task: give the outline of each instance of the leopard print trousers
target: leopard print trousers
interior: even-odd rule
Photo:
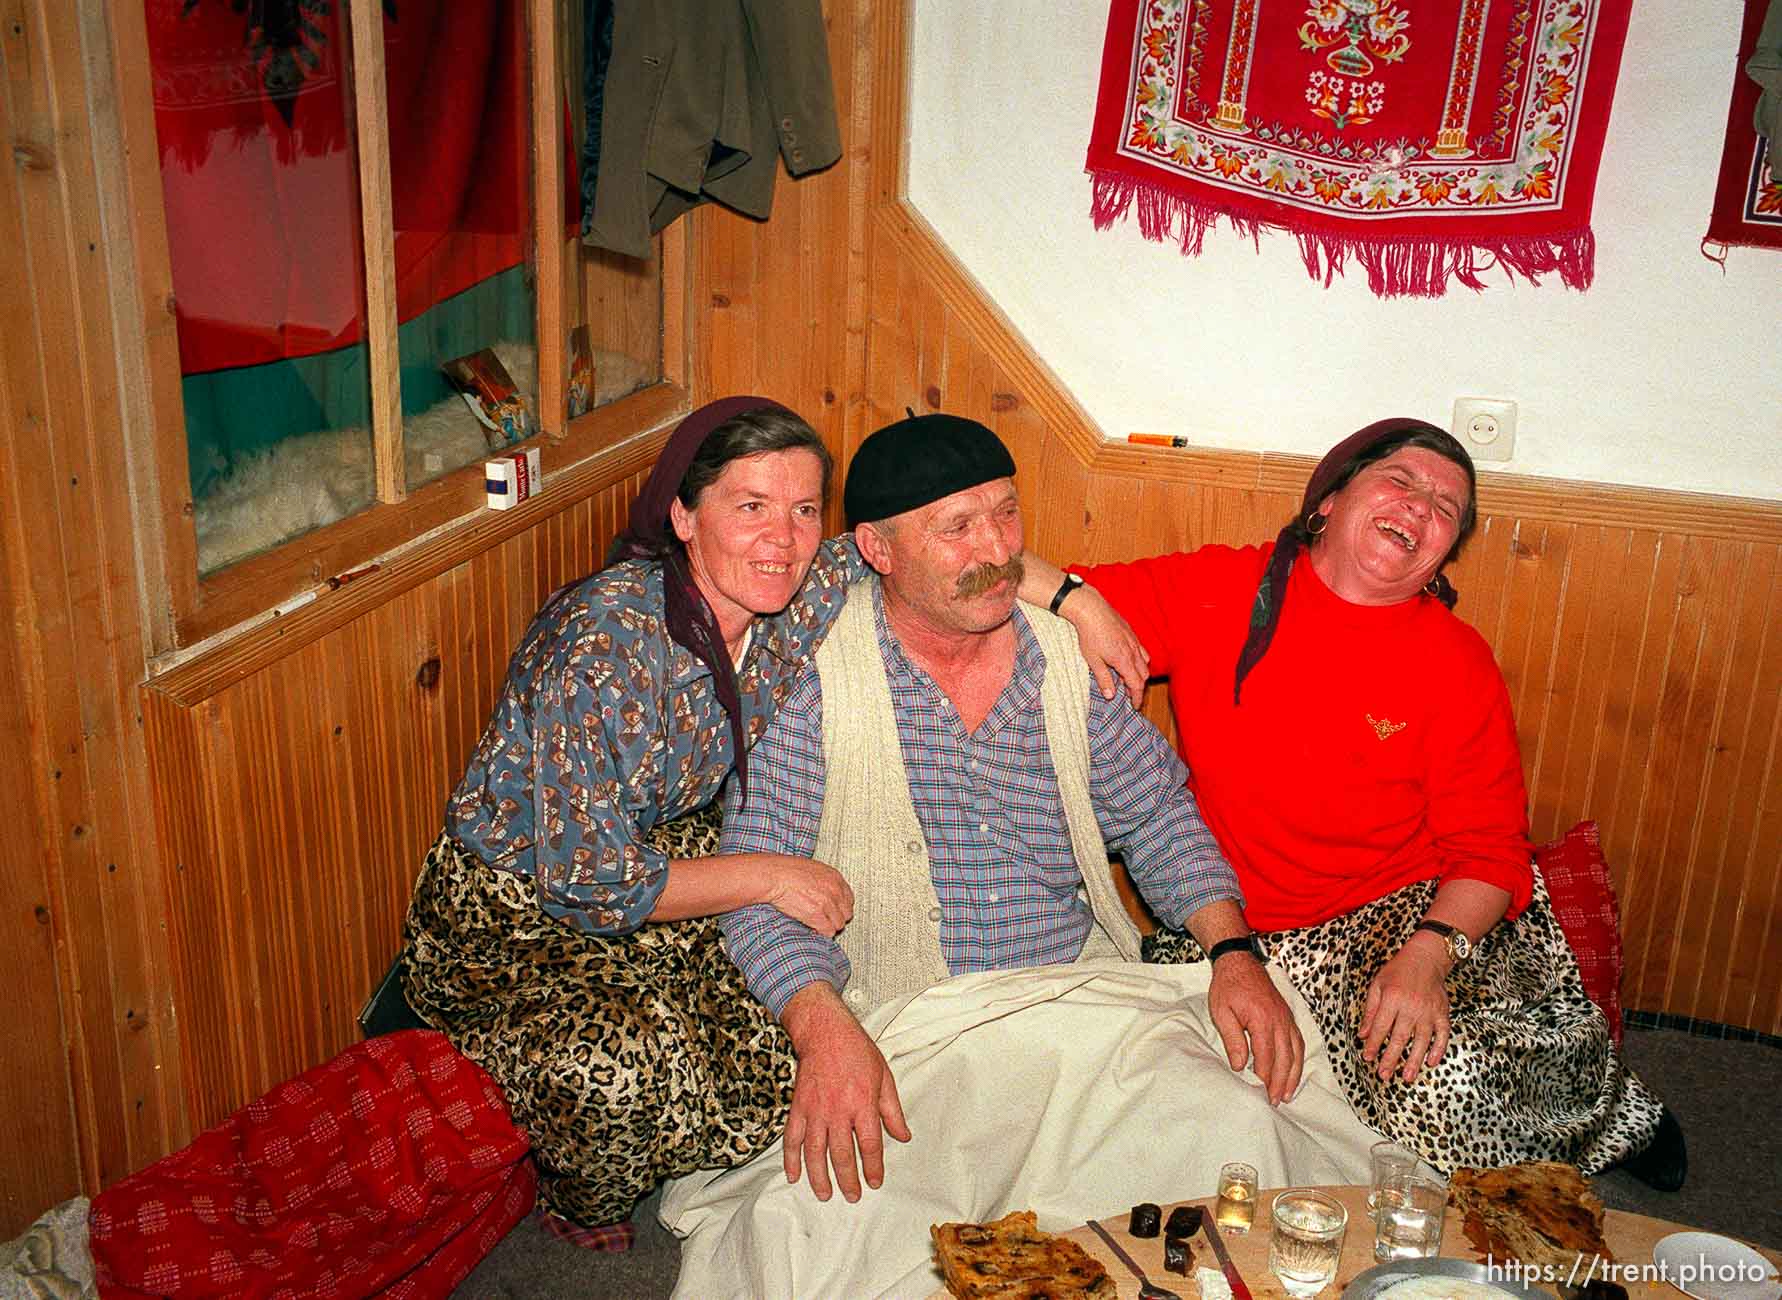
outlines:
[[[780,1137],[790,1102],[796,1062],[784,1029],[752,994],[724,951],[713,918],[647,925],[629,936],[594,936],[557,921],[539,908],[531,880],[490,868],[443,834],[426,857],[404,926],[405,992],[411,1006],[502,1085],[515,1123],[529,1135],[540,1172],[540,1199],[551,1212],[591,1227],[621,1221],[665,1178],[742,1163]],[[717,852],[721,809],[717,804],[654,829],[647,842],[672,858],[703,857]]]
[[[1305,1000],[1322,1032],[1344,1096],[1363,1123],[1418,1153],[1446,1176],[1459,1166],[1490,1168],[1526,1161],[1557,1159],[1594,1174],[1646,1148],[1656,1131],[1662,1104],[1625,1065],[1601,1012],[1585,995],[1575,958],[1553,914],[1544,883],[1537,872],[1532,901],[1514,922],[1500,922],[1449,976],[1451,1035],[1443,1059],[1407,1085],[1396,1074],[1384,1082],[1363,1058],[1359,1033],[1370,983],[1427,912],[1437,882],[1417,882],[1353,911],[1310,927],[1264,934],[1272,956]],[[1146,961],[1170,963],[1205,959],[1198,945],[1184,931],[1160,930],[1143,941]]]

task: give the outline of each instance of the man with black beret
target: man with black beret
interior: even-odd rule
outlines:
[[[764,907],[747,908],[720,918],[728,950],[755,993],[784,1023],[800,1060],[783,1149],[788,1180],[806,1175],[819,1200],[831,1196],[830,1168],[847,1201],[860,1197],[856,1150],[868,1186],[883,1182],[883,1133],[909,1141],[895,1079],[857,1019],[871,1009],[961,973],[1139,956],[1139,932],[1118,897],[1107,858],[1115,850],[1158,918],[1189,930],[1213,958],[1208,1006],[1233,1071],[1252,1062],[1273,1104],[1291,1096],[1300,1079],[1305,1044],[1244,920],[1236,877],[1197,812],[1180,759],[1126,697],[1094,691],[1072,630],[1054,611],[1077,589],[1067,581],[1046,610],[1016,601],[1023,570],[1022,524],[1011,456],[993,431],[972,420],[940,414],[906,418],[871,435],[850,466],[843,502],[862,554],[879,578],[855,586],[830,636],[752,751],[750,797],[726,802],[723,851],[786,853],[826,861],[846,875],[854,892],[854,920],[833,940]]]

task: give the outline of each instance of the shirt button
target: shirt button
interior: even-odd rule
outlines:
[[[794,125],[794,121],[790,116],[782,118],[780,125],[783,130],[791,130]]]
[[[802,162],[804,157],[802,149],[794,149],[792,152],[792,159],[795,163]]]
[[[864,1000],[864,991],[860,989],[851,988],[846,991],[844,997],[847,1002],[857,1005]]]
[[[922,847],[920,842],[915,840],[906,841],[906,850],[912,854],[920,852]]]
[[[987,896],[989,902],[995,903],[1000,901],[999,893],[995,892],[991,892]]]
[[[929,910],[928,916],[931,921],[938,922],[941,918],[941,910],[938,906]]]
[[[983,823],[981,822],[978,828],[981,833],[988,834],[989,830],[987,823]]]

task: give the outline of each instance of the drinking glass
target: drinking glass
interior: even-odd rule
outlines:
[[[1247,1233],[1252,1226],[1259,1182],[1258,1171],[1251,1165],[1241,1162],[1230,1162],[1221,1166],[1219,1173],[1217,1202],[1215,1208],[1215,1220],[1219,1227],[1235,1233]]]
[[[1418,1155],[1393,1141],[1379,1141],[1370,1147],[1371,1183],[1367,1204],[1370,1213],[1376,1211],[1384,1193],[1388,1199],[1398,1199],[1397,1189],[1401,1188],[1415,1176],[1419,1162]]]
[[[1423,1179],[1412,1178],[1386,1191],[1374,1210],[1374,1258],[1381,1263],[1433,1256],[1440,1250],[1448,1191],[1443,1185]]]
[[[1298,1300],[1308,1300],[1324,1289],[1336,1276],[1348,1215],[1342,1204],[1326,1194],[1310,1189],[1289,1189],[1273,1198],[1269,1266],[1289,1295]]]

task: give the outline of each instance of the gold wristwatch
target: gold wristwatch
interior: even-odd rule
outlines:
[[[1467,960],[1474,951],[1473,943],[1465,932],[1456,927],[1440,921],[1425,919],[1415,927],[1416,931],[1429,931],[1441,937],[1446,945],[1451,961],[1458,963]]]

